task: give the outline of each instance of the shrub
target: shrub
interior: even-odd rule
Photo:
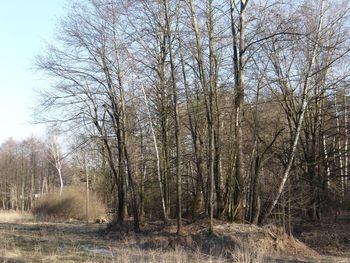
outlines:
[[[85,189],[81,188],[73,187],[69,187],[64,190],[61,195],[57,192],[48,194],[41,197],[36,203],[33,209],[32,208],[32,213],[36,216],[47,219],[54,219],[67,220],[71,219],[82,220],[86,220],[86,194]],[[105,208],[103,204],[97,199],[95,194],[90,193],[89,204],[89,220],[95,220],[104,216],[105,212]]]

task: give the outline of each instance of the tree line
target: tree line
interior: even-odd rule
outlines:
[[[178,234],[185,219],[208,218],[209,230],[213,232],[214,218],[242,223],[263,224],[272,221],[290,229],[294,219],[319,220],[337,207],[346,208],[348,200],[348,115],[349,3],[345,1],[315,0],[311,1],[205,0],[137,0],[90,0],[73,2],[69,7],[67,16],[59,23],[57,38],[36,61],[36,66],[50,77],[51,87],[41,90],[40,120],[59,123],[66,132],[74,135],[78,146],[85,149],[84,161],[97,172],[101,181],[100,190],[114,211],[114,224],[122,225],[130,214],[133,219],[135,231],[139,231],[141,222],[147,218],[161,218],[165,223],[176,218]]]
[[[16,210],[27,211],[32,209],[37,199],[46,194],[63,188],[62,170],[67,174],[66,184],[70,184],[78,175],[71,165],[67,164],[63,165],[63,158],[61,156],[61,150],[58,142],[50,135],[46,141],[33,137],[20,141],[9,139],[0,145],[0,205],[1,209],[9,210],[11,209]]]

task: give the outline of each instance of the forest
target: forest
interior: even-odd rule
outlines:
[[[63,190],[67,186],[88,184],[91,191],[96,193],[106,206],[112,219],[108,226],[114,229],[130,222],[135,232],[141,232],[145,221],[160,220],[167,224],[176,221],[176,231],[180,236],[186,222],[205,219],[209,233],[214,233],[216,219],[231,223],[260,225],[275,224],[291,234],[294,224],[301,222],[316,222],[343,214],[350,210],[349,179],[349,99],[350,3],[345,0],[280,1],[276,0],[89,0],[74,1],[67,6],[67,15],[58,23],[55,42],[51,43],[35,59],[36,70],[45,73],[50,82],[49,86],[38,89],[38,104],[35,111],[35,121],[49,126],[46,138],[31,138],[21,141],[8,140],[0,146],[0,208],[28,211],[34,207],[37,198],[50,192]]]

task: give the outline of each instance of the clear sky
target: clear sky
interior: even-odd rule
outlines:
[[[32,108],[37,102],[36,95],[34,90],[48,84],[44,77],[33,70],[34,61],[34,57],[44,50],[46,42],[52,42],[58,21],[64,14],[66,0],[6,0],[1,2],[0,11],[0,143],[4,142],[7,138],[11,137],[18,140],[34,135],[40,136],[44,130],[43,126],[30,124],[33,114]]]

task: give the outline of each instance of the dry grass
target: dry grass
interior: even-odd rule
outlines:
[[[236,248],[233,252],[233,262],[238,263],[261,263],[266,262],[268,261],[266,256],[264,255],[264,251],[257,250],[255,251],[246,247],[242,247],[240,248]]]
[[[231,224],[216,222],[215,235],[207,236],[207,226],[206,222],[184,225],[184,235],[180,236],[175,235],[176,226],[171,225],[164,227],[161,223],[151,222],[143,226],[143,233],[137,234],[130,232],[110,232],[106,234],[105,229],[106,225],[91,224],[87,225],[78,222],[62,223],[33,222],[31,215],[1,212],[4,221],[0,221],[0,262],[116,262],[120,263],[145,262],[159,262],[168,263],[173,262],[194,263],[205,262],[222,263],[226,262],[243,263],[286,262],[350,262],[340,258],[334,259],[328,258],[324,260],[317,258],[306,260],[301,254],[313,253],[302,244],[294,239],[285,237],[277,228],[270,227],[260,228],[255,226]],[[287,249],[295,256],[288,257]]]
[[[314,249],[323,255],[330,255],[339,257],[348,258],[346,262],[350,262],[350,222],[331,223],[329,222],[322,222],[318,223],[306,223],[299,225],[295,227],[295,233],[301,241]]]
[[[0,223],[16,223],[32,221],[35,219],[33,215],[31,213],[27,212],[14,211],[10,210],[11,211],[5,210],[7,211],[0,210]]]
[[[70,187],[65,189],[60,196],[59,193],[54,193],[48,194],[42,197],[37,201],[35,206],[32,211],[34,215],[42,219],[47,220],[68,220],[72,219],[79,220],[86,220],[86,194],[84,189],[78,188],[74,188]],[[94,194],[91,193],[89,203],[89,219],[90,221],[98,219],[104,216],[105,212],[105,208],[103,204],[96,198]]]
[[[239,250],[237,247],[231,255],[225,254],[219,254],[213,248],[213,251],[204,251],[199,248],[196,250],[190,247],[182,246],[177,242],[177,237],[171,233],[163,238],[169,239],[166,247],[160,246],[150,246],[147,232],[137,235],[133,233],[117,238],[113,233],[106,235],[105,229],[106,225],[91,224],[87,225],[78,222],[62,223],[32,222],[33,217],[28,215],[24,216],[14,212],[6,213],[2,212],[3,218],[12,218],[13,220],[1,221],[0,226],[0,262],[116,262],[120,263],[145,262],[161,262],[165,263],[176,262],[190,263],[211,262],[215,263],[232,262],[263,262],[263,258],[259,254],[250,252],[246,249]],[[161,240],[157,245],[162,244]],[[31,221],[25,222],[26,219]],[[173,242],[171,246],[169,244]]]
[[[86,226],[82,224],[72,223],[67,224],[61,223],[26,223],[18,224],[8,223],[6,224],[0,224],[0,262],[116,262],[121,263],[144,262],[161,262],[165,263],[176,262],[190,263],[209,262],[218,263],[227,262],[224,258],[214,257],[197,252],[193,253],[178,247],[174,249],[165,250],[157,249],[144,249],[125,240],[125,242],[116,242],[112,239],[106,239],[100,235],[101,226],[95,225]]]

